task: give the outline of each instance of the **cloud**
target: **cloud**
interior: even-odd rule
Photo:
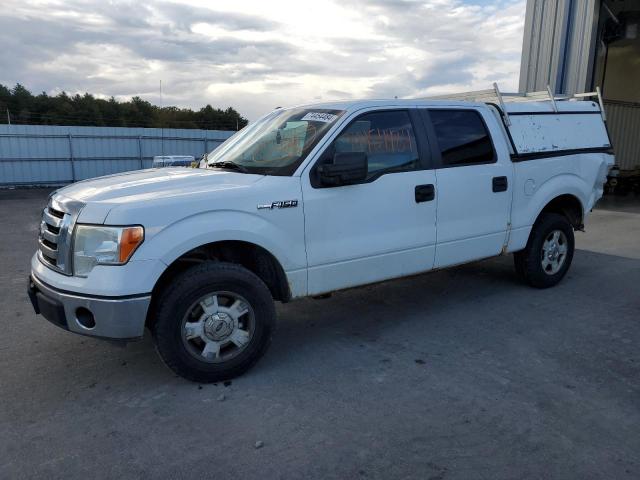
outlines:
[[[18,81],[34,91],[88,92],[125,99],[134,95],[159,103],[159,83],[162,79],[164,103],[197,108],[207,103],[223,108],[231,105],[252,120],[275,107],[312,101],[364,97],[416,97],[453,91],[484,88],[497,80],[505,90],[517,88],[525,4],[525,0],[348,0],[317,2],[242,0],[215,3],[198,0],[135,2],[131,1],[29,0],[4,0],[0,16],[0,83],[11,85]]]

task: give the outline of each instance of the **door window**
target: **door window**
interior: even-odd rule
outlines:
[[[435,109],[428,112],[435,130],[436,137],[440,148],[443,166],[454,166],[493,163],[495,158],[492,141],[483,121],[478,112],[470,110],[453,110]]]
[[[368,162],[368,177],[370,178],[381,173],[416,170],[420,167],[417,145],[411,121],[407,111],[381,111],[362,115],[350,124],[334,141],[334,153],[347,152],[363,152],[367,154]]]

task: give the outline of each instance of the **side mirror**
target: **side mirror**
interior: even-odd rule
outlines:
[[[335,154],[333,158],[333,163],[325,164],[318,167],[318,171],[322,185],[333,186],[348,185],[360,183],[366,179],[368,170],[368,162],[366,153],[362,152],[341,152]]]

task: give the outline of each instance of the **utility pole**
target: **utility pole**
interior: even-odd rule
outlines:
[[[163,110],[162,93],[162,81],[160,78],[159,82],[160,104],[160,110],[161,132],[161,155],[164,156],[164,122],[162,108]],[[163,161],[164,163],[164,158]]]
[[[11,125],[10,113],[8,107],[6,110],[7,115],[7,119],[8,125]]]

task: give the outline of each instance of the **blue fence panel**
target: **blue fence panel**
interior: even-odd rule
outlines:
[[[198,159],[205,153],[213,150],[235,132],[210,130],[133,128],[115,127],[92,127],[21,125],[0,125],[0,185],[56,185],[104,175],[150,167],[154,156],[161,155],[191,155]]]

